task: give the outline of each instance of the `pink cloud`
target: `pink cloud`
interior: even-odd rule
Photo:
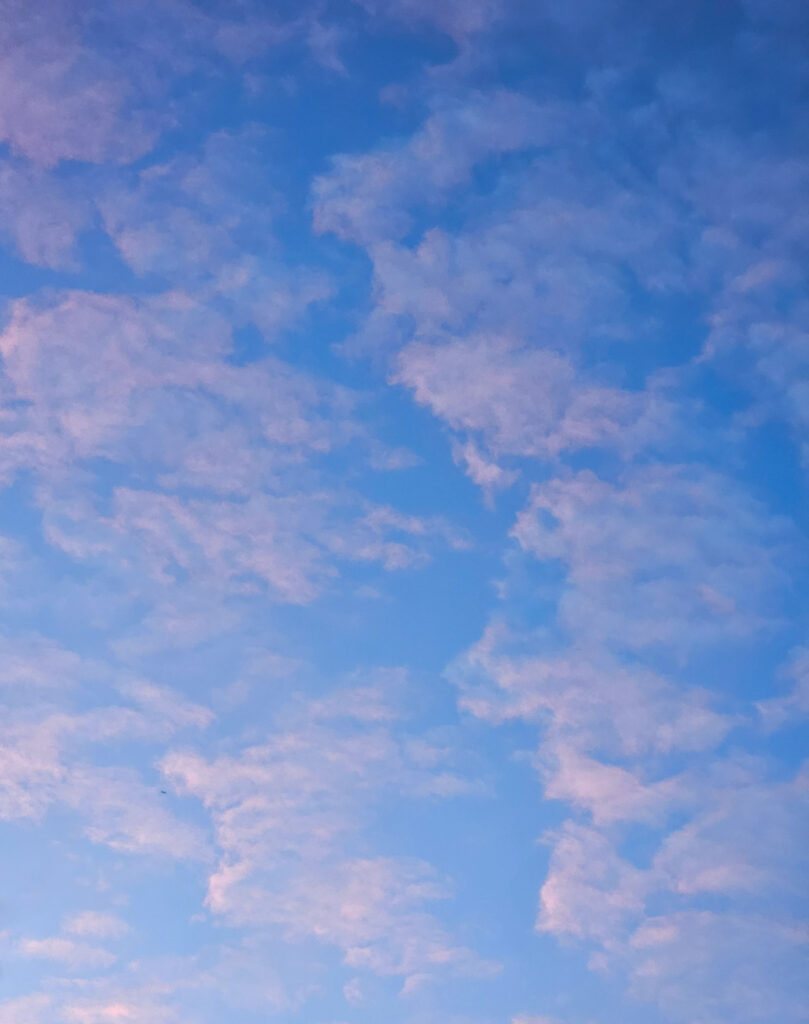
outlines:
[[[562,743],[543,745],[541,760],[548,764],[541,773],[546,777],[545,792],[546,797],[563,800],[590,813],[595,824],[602,825],[618,821],[654,821],[665,817],[672,807],[684,799],[684,788],[680,779],[668,778],[655,782],[645,782],[634,773],[617,765],[607,764],[579,753],[568,744]]]
[[[93,162],[134,159],[149,149],[155,136],[140,119],[129,117],[124,131],[124,108],[127,98],[127,87],[110,62],[85,47],[81,39],[80,19],[72,17],[64,5],[48,3],[46,15],[38,17],[23,3],[13,2],[5,13],[0,41],[0,137],[9,143],[13,150],[44,166],[52,166],[62,160],[81,160]]]
[[[340,948],[347,965],[383,975],[430,976],[439,971],[476,975],[494,970],[466,947],[453,942],[435,918],[419,905],[448,895],[446,887],[427,864],[392,858],[357,858],[350,855],[374,805],[385,793],[444,794],[449,776],[446,752],[399,736],[399,723],[379,701],[379,692],[351,688],[329,698],[296,703],[290,711],[289,728],[272,733],[264,743],[245,747],[236,755],[209,759],[191,750],[173,750],[162,759],[161,768],[169,784],[180,794],[197,796],[211,815],[219,851],[219,860],[209,877],[207,907],[231,925],[249,928],[278,927],[292,942],[311,937]]]
[[[720,1024],[729,1019],[742,1022],[769,1020],[775,1013],[780,1021],[799,1021],[803,1012],[792,999],[793,984],[800,984],[802,951],[809,939],[809,934],[803,926],[785,923],[766,916],[718,913],[693,910],[648,919],[632,936],[626,954],[630,966],[633,995],[655,1000],[671,1020],[692,1021],[696,1012],[708,1024]],[[790,971],[789,964],[798,965]]]
[[[538,931],[602,942],[609,946],[620,939],[628,923],[641,918],[650,884],[645,873],[620,857],[608,839],[597,831],[568,821],[551,839],[552,847],[550,868],[540,891],[540,906],[536,926]]]
[[[313,182],[314,227],[319,232],[330,231],[345,239],[371,245],[406,234],[410,224],[409,207],[420,202],[435,203],[451,190],[467,181],[474,166],[488,156],[516,151],[546,142],[555,123],[554,113],[517,94],[503,90],[490,95],[479,95],[464,105],[449,105],[434,112],[415,136],[398,146],[358,156],[341,155],[335,158],[333,170]]]
[[[809,650],[801,648],[794,652],[782,675],[792,681],[792,687],[785,695],[768,698],[757,702],[756,706],[761,716],[764,727],[769,731],[788,725],[809,714]]]
[[[431,25],[451,36],[460,43],[468,37],[484,31],[497,21],[502,12],[503,5],[501,0],[438,0],[432,4],[421,0],[394,0],[388,3],[381,3],[377,0],[357,0],[374,16],[395,19],[414,27]]]
[[[66,938],[54,937],[42,939],[22,939],[18,945],[19,952],[26,957],[55,960],[73,969],[88,968],[93,969],[109,967],[117,958],[106,950]]]
[[[74,935],[111,939],[121,938],[130,932],[130,926],[126,921],[117,915],[98,911],[87,910],[70,916],[63,923],[63,930]]]
[[[603,650],[585,648],[558,655],[535,654],[510,633],[491,625],[478,643],[453,666],[451,677],[459,688],[461,707],[495,723],[517,717],[543,725],[551,742],[567,743],[574,749],[632,758],[714,748],[734,725],[733,717],[719,712],[709,694],[697,688],[684,688],[643,665],[626,666]]]
[[[90,222],[90,205],[83,196],[74,194],[66,185],[39,170],[9,161],[0,166],[0,200],[2,207],[0,218],[0,231],[9,236],[20,258],[26,262],[38,266],[62,270],[76,270],[78,264],[75,252],[75,244],[80,231]]]
[[[97,707],[80,714],[52,711],[34,719],[9,712],[0,734],[3,742],[0,751],[0,817],[6,819],[40,819],[53,808],[70,812],[77,826],[93,841],[123,852],[180,859],[206,859],[206,841],[200,829],[173,816],[155,788],[146,784],[134,769],[99,765],[84,759],[95,744],[115,742],[125,736],[129,741],[153,742],[166,739],[176,728],[152,707],[152,715],[121,706]]]
[[[513,533],[523,548],[542,559],[559,559],[568,567],[568,581],[560,605],[561,617],[581,639],[621,641],[639,650],[648,645],[683,646],[741,635],[768,625],[769,598],[777,592],[784,579],[784,560],[792,537],[787,523],[768,516],[764,508],[720,477],[698,467],[657,465],[632,472],[622,486],[606,482],[587,471],[534,486],[529,506],[519,514]],[[613,598],[604,600],[607,589]]]
[[[0,687],[25,687],[62,689],[75,687],[87,679],[97,677],[100,671],[99,665],[81,657],[42,636],[31,634],[21,637],[0,636],[0,660],[3,666],[0,672]]]
[[[435,920],[418,909],[422,902],[444,898],[447,894],[430,867],[424,863],[385,858],[342,863],[332,874],[307,876],[284,895],[277,910],[278,918],[293,936],[311,935],[342,948],[346,965],[384,975],[405,975],[410,981],[438,970],[448,970],[470,976],[486,976],[498,971],[497,965],[483,961],[470,949],[453,945]]]
[[[413,389],[415,399],[455,429],[479,435],[494,455],[554,457],[565,450],[602,445],[620,447],[630,442],[629,434],[643,432],[649,441],[654,416],[649,395],[601,387],[582,378],[568,359],[550,350],[525,347],[505,336],[483,336],[431,345],[414,341],[400,352],[393,381]],[[486,470],[480,460],[473,460],[486,483]]]
[[[37,1024],[48,1019],[48,1014],[52,1013],[52,998],[45,994],[33,994],[6,1000],[0,1006],[0,1024]]]

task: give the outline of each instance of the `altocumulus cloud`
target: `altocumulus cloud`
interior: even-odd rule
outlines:
[[[257,1024],[272,1019],[309,1024],[646,1024],[798,1024],[809,1021],[807,893],[809,683],[806,466],[809,450],[809,347],[805,4],[735,0],[723,6],[497,0],[73,2],[0,3],[0,756],[0,857],[8,887],[0,909],[0,1024]]]

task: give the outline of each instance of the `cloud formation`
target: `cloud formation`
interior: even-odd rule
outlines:
[[[321,1024],[645,1024],[806,1024],[807,637],[807,194],[805,4],[738,0],[723,6],[436,0],[86,2],[0,0],[0,815],[3,876],[13,880],[0,905],[1,1024],[255,1024],[273,1019]]]

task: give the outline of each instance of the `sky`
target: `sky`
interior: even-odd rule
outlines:
[[[809,545],[809,6],[797,0],[146,0],[0,0],[0,1024],[798,1024],[809,1021]]]

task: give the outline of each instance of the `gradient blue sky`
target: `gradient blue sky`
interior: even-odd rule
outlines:
[[[796,0],[572,0],[298,0],[0,0],[0,864],[0,1024],[792,1024],[809,1021],[807,878],[809,326],[809,6]]]

